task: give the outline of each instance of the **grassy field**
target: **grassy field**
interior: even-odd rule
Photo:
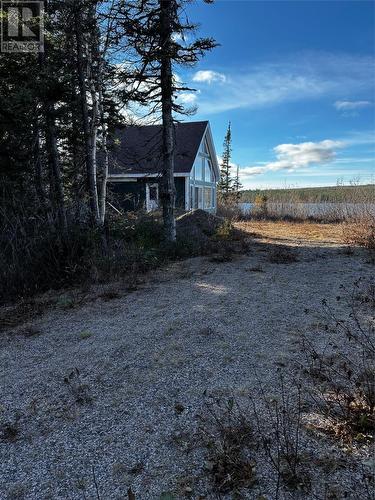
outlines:
[[[246,190],[242,191],[242,196],[241,201],[246,202],[253,203],[258,195],[266,196],[269,202],[322,203],[330,202],[333,203],[375,203],[375,184],[369,184],[367,185],[339,186],[306,188],[294,188],[259,190]]]
[[[245,221],[237,222],[235,226],[246,233],[250,233],[257,238],[267,240],[273,240],[303,242],[333,244],[341,244],[346,243],[345,234],[348,228],[341,223],[326,224],[311,222],[266,221],[250,220],[252,221]]]

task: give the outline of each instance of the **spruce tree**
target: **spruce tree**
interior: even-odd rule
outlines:
[[[233,187],[234,195],[234,199],[236,203],[240,203],[239,202],[241,198],[241,191],[243,188],[243,186],[240,181],[239,176],[239,166],[237,166],[236,175],[235,179],[234,177]]]
[[[218,190],[219,200],[224,204],[228,204],[231,200],[233,193],[233,179],[231,173],[232,137],[231,127],[231,123],[229,122],[223,145],[223,151],[221,165],[221,169],[220,180],[218,184]]]
[[[132,8],[122,14],[123,18],[122,24],[124,38],[129,46],[129,56],[132,60],[132,71],[135,71],[137,82],[137,102],[144,105],[150,117],[157,118],[161,115],[162,127],[161,148],[162,160],[160,192],[166,241],[172,242],[176,240],[176,229],[174,215],[176,193],[174,179],[174,166],[175,134],[174,125],[177,114],[190,114],[192,110],[186,109],[177,99],[179,92],[191,90],[173,76],[176,66],[184,66],[191,67],[201,59],[205,53],[216,46],[216,42],[211,38],[199,38],[187,41],[195,33],[197,26],[188,20],[185,11],[188,0],[138,0],[131,3]],[[123,74],[124,82],[128,77],[127,67]],[[181,36],[176,39],[176,34]],[[208,4],[211,0],[205,0]]]

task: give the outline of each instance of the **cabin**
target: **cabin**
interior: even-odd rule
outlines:
[[[161,143],[162,131],[161,125],[151,125],[149,126],[129,126],[117,131],[109,155],[109,175],[108,180],[111,193],[113,193],[116,205],[124,211],[135,211],[139,210],[154,211],[160,207],[159,192],[159,185],[161,177],[162,163]],[[187,211],[196,208],[215,213],[217,206],[217,184],[219,180],[220,172],[209,122],[206,121],[175,123],[175,165],[174,176],[176,191],[176,208]]]

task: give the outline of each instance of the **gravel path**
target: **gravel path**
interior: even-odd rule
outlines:
[[[270,263],[268,259],[269,245],[254,245],[248,256],[240,256],[227,263],[211,262],[209,258],[199,258],[177,263],[157,272],[138,289],[109,301],[97,298],[77,309],[51,311],[32,324],[41,333],[27,337],[22,334],[22,328],[0,334],[0,377],[1,383],[0,422],[7,425],[8,433],[0,443],[0,498],[53,499],[99,498],[106,499],[125,499],[130,485],[137,499],[159,499],[162,492],[173,491],[176,498],[215,498],[202,476],[204,454],[194,436],[197,427],[196,416],[203,404],[204,394],[246,396],[262,380],[265,384],[274,382],[276,366],[294,361],[298,355],[298,338],[301,332],[312,331],[318,321],[321,299],[335,297],[341,283],[350,284],[360,276],[368,275],[373,271],[362,254],[346,255],[336,246],[301,246],[297,249],[300,261],[287,264]],[[257,498],[252,492],[247,498]]]

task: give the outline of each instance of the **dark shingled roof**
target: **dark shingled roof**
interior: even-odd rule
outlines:
[[[111,149],[109,160],[109,174],[150,174],[161,173],[161,131],[162,133],[161,125],[152,125],[150,126],[130,126],[117,131],[115,135],[114,145]],[[179,123],[175,124],[175,138],[176,142],[175,151],[175,173],[187,173],[191,171],[200,144],[209,121],[201,121],[199,122],[193,122]]]

